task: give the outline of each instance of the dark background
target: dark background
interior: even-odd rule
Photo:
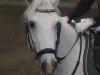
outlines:
[[[23,13],[25,10],[27,6],[26,5],[24,1],[25,0],[0,0],[0,75],[39,75],[39,72],[38,67],[33,55],[32,54],[28,49],[27,46],[26,42],[25,33],[24,22],[22,17]],[[71,11],[71,10],[74,6],[73,4],[77,5],[75,4],[80,0],[65,0],[64,2],[59,5],[59,7],[63,15],[63,16],[68,14],[67,13]],[[92,17],[96,15],[97,13],[97,9],[95,5],[94,3],[94,5],[89,12],[82,16],[81,18],[84,17]],[[95,66],[91,64],[89,69],[91,69],[90,74],[91,75],[97,75],[99,74],[95,71],[94,67]],[[93,59],[88,60],[90,61]],[[92,59],[92,56],[91,57]]]

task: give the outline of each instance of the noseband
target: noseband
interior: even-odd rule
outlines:
[[[56,12],[56,10],[54,9],[37,9],[34,11],[38,12],[49,13]]]
[[[54,49],[50,48],[46,48],[42,50],[38,52],[37,51],[36,57],[37,55],[37,59],[43,55],[46,54],[51,53],[55,55],[56,53],[56,51]]]

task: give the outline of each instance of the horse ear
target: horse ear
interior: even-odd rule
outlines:
[[[27,4],[31,4],[32,0],[26,0]]]
[[[61,0],[50,0],[55,6],[59,6],[58,5],[60,1]]]

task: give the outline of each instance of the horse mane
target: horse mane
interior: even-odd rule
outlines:
[[[23,17],[24,15],[24,19],[27,18],[29,19],[34,15],[35,11],[38,7],[40,5],[43,3],[45,4],[44,6],[46,10],[47,8],[47,6],[45,5],[50,5],[51,6],[52,5],[56,11],[59,16],[60,14],[60,12],[57,6],[58,5],[56,5],[49,0],[33,0],[32,2],[28,7],[24,13]]]

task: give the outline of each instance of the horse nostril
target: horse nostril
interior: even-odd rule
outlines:
[[[46,63],[42,63],[41,68],[43,72],[46,72],[45,66],[46,68]]]
[[[56,61],[52,61],[52,64],[55,70],[57,67],[57,62]]]

